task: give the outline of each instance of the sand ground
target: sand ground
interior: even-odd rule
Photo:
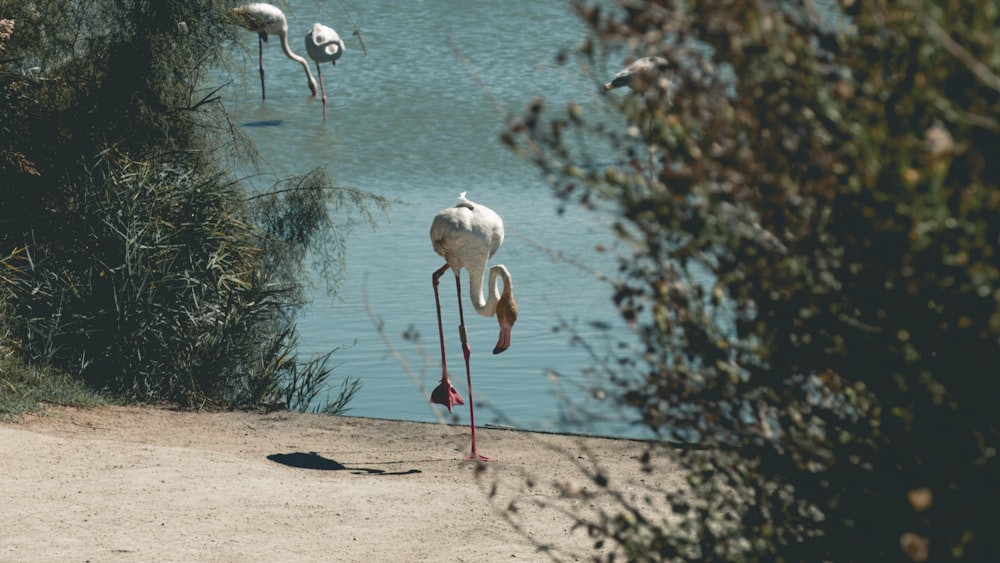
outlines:
[[[681,478],[666,456],[655,454],[645,472],[639,460],[648,449],[643,442],[493,429],[478,430],[479,450],[498,459],[484,464],[462,461],[468,450],[468,427],[359,418],[288,413],[186,412],[154,407],[106,407],[90,410],[54,407],[0,428],[0,561],[401,561],[587,561],[599,553],[584,527],[574,526],[573,514],[595,517],[601,511],[617,512],[617,503],[592,477],[599,472],[623,498],[638,501],[650,492],[679,485]]]

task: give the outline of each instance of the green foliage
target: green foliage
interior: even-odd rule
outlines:
[[[22,268],[7,289],[13,292],[10,330],[28,355],[79,373],[91,386],[139,399],[164,399],[191,404],[206,396],[229,402],[240,377],[262,370],[245,362],[256,355],[261,342],[282,341],[282,289],[268,286],[254,262],[261,250],[248,223],[240,215],[240,202],[231,190],[220,189],[219,179],[205,177],[177,162],[173,167],[131,161],[122,157],[108,155],[96,164],[59,209],[61,228],[51,242],[36,239],[28,248]]]
[[[372,207],[386,213],[387,201],[354,189],[336,188],[321,170],[277,184],[271,193],[248,195],[249,187],[219,171],[223,160],[253,156],[203,76],[223,60],[224,39],[242,31],[227,21],[228,3],[211,0],[114,1],[92,0],[27,2],[0,0],[0,203],[11,212],[0,225],[0,252],[7,256],[0,281],[0,327],[14,351],[33,365],[49,364],[79,377],[91,386],[134,401],[173,401],[188,407],[208,403],[240,407],[260,406],[306,410],[332,372],[326,355],[303,363],[294,355],[295,315],[302,303],[308,258],[337,274],[343,267],[343,246],[356,211],[373,223]],[[342,396],[330,402],[332,409],[342,408],[358,386],[347,379]],[[347,216],[335,223],[332,212]]]
[[[316,267],[327,285],[328,292],[335,294],[343,274],[346,257],[345,242],[357,225],[357,215],[368,225],[375,225],[379,215],[389,216],[389,200],[352,187],[333,187],[325,173],[318,168],[304,176],[289,178],[279,182],[269,191],[249,197],[254,221],[265,234],[268,247],[262,256],[266,270],[281,278],[284,283],[294,283],[307,273],[304,268],[308,265]],[[317,263],[311,264],[306,261],[310,254],[318,258]]]
[[[22,414],[41,409],[43,404],[52,404],[88,408],[100,405],[105,402],[101,396],[85,387],[80,381],[48,368],[28,366],[19,361],[15,356],[8,355],[0,360],[0,421],[16,420]]]
[[[1000,193],[999,188],[1000,104],[1000,14],[993,0],[938,3],[918,0],[853,2],[817,7],[811,2],[712,1],[621,2],[618,7],[576,5],[594,33],[580,53],[592,65],[625,46],[630,57],[657,54],[670,60],[675,70],[673,96],[651,89],[607,98],[628,124],[628,131],[584,121],[577,106],[551,117],[538,102],[504,137],[516,150],[537,163],[566,202],[614,206],[624,252],[614,298],[639,340],[612,359],[621,400],[664,437],[713,446],[682,455],[694,493],[705,502],[676,501],[685,522],[676,533],[648,523],[638,536],[610,521],[602,529],[612,538],[659,537],[639,559],[680,556],[720,560],[904,560],[947,559],[998,560],[1000,547],[992,531],[1000,525],[997,452],[1000,434],[993,366],[1000,355]],[[591,156],[598,142],[617,157],[615,166],[599,165]],[[589,138],[586,152],[566,139]],[[692,274],[699,269],[712,271],[708,282]]]

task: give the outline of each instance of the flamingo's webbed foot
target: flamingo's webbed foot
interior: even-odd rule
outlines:
[[[465,458],[464,457],[464,461],[471,461],[490,462],[497,461],[497,459],[482,455],[483,454],[475,453]]]
[[[464,400],[456,388],[450,384],[450,380],[442,379],[441,383],[434,389],[431,395],[431,403],[441,404],[447,407],[450,414],[454,405],[464,405]]]

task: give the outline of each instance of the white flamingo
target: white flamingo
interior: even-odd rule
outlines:
[[[459,332],[465,363],[470,400],[471,454],[466,460],[479,461],[494,461],[477,452],[470,362],[471,348],[468,343],[462,307],[460,271],[463,267],[469,272],[471,290],[470,299],[475,311],[480,315],[490,317],[495,315],[500,327],[499,339],[493,353],[498,355],[510,346],[512,328],[517,318],[518,309],[513,295],[511,274],[504,265],[494,265],[489,269],[488,298],[484,299],[482,292],[483,281],[488,260],[496,253],[504,239],[503,221],[493,210],[468,200],[464,191],[455,206],[443,210],[436,215],[431,225],[430,234],[434,251],[446,259],[446,264],[432,274],[437,312],[442,361],[442,377],[440,383],[431,394],[431,402],[445,405],[450,413],[454,404],[464,404],[461,396],[451,384],[447,369],[438,285],[440,277],[449,269],[454,271],[458,298],[460,321]],[[498,277],[504,282],[502,295],[497,284]]]
[[[316,83],[310,71],[307,61],[302,57],[292,52],[287,40],[288,26],[284,13],[278,7],[265,3],[253,3],[237,7],[232,10],[232,14],[239,25],[250,31],[258,34],[259,44],[259,68],[262,92],[262,99],[266,99],[264,83],[263,50],[263,42],[267,41],[269,34],[278,36],[283,50],[286,56],[302,65],[306,73],[309,87],[314,97],[317,92]]]
[[[305,45],[307,53],[316,65],[322,97],[324,122],[326,118],[326,109],[327,99],[321,71],[320,63],[329,62],[336,66],[336,61],[342,56],[346,48],[344,43],[335,30],[319,23],[315,23],[311,31],[305,35]]]
[[[612,80],[603,85],[605,91],[627,86],[634,91],[641,91],[651,86],[661,87],[665,90],[671,89],[670,68],[669,62],[665,58],[657,56],[638,58],[613,76]]]

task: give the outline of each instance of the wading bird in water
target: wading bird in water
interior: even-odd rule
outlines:
[[[262,93],[262,99],[266,99],[264,83],[263,52],[263,42],[267,41],[269,34],[278,36],[283,50],[286,56],[302,65],[306,73],[308,85],[314,97],[317,92],[316,82],[311,74],[308,63],[304,58],[292,52],[287,40],[288,26],[284,13],[278,8],[270,4],[264,3],[253,3],[233,8],[232,14],[238,24],[248,30],[258,34],[259,44],[259,69]]]
[[[320,63],[329,62],[334,66],[345,51],[345,44],[334,29],[316,22],[311,31],[306,34],[305,45],[309,57],[315,62],[319,79],[320,88],[322,93],[323,110],[324,122],[326,119],[326,108],[327,98],[321,70]]]
[[[510,346],[512,328],[517,318],[517,305],[513,295],[511,274],[504,265],[494,265],[489,269],[488,298],[484,298],[482,292],[487,263],[500,247],[504,238],[503,222],[497,213],[485,206],[469,201],[464,191],[455,206],[443,210],[436,215],[431,225],[430,234],[434,251],[446,259],[446,264],[432,274],[437,312],[442,361],[442,379],[431,395],[431,402],[445,405],[450,412],[455,404],[464,404],[461,396],[451,383],[447,369],[440,301],[438,291],[439,279],[450,268],[455,275],[460,317],[459,334],[464,356],[469,393],[471,438],[471,455],[465,460],[478,461],[493,461],[493,459],[479,454],[476,445],[476,434],[470,364],[471,348],[468,342],[463,313],[460,271],[463,267],[469,272],[471,304],[479,315],[490,317],[495,315],[500,327],[499,339],[492,353],[499,354]],[[503,292],[498,287],[497,278],[503,281]]]
[[[650,87],[657,87],[669,91],[672,85],[669,62],[665,58],[656,56],[638,58],[613,76],[612,80],[602,85],[605,91],[628,86],[634,91],[641,92]]]

